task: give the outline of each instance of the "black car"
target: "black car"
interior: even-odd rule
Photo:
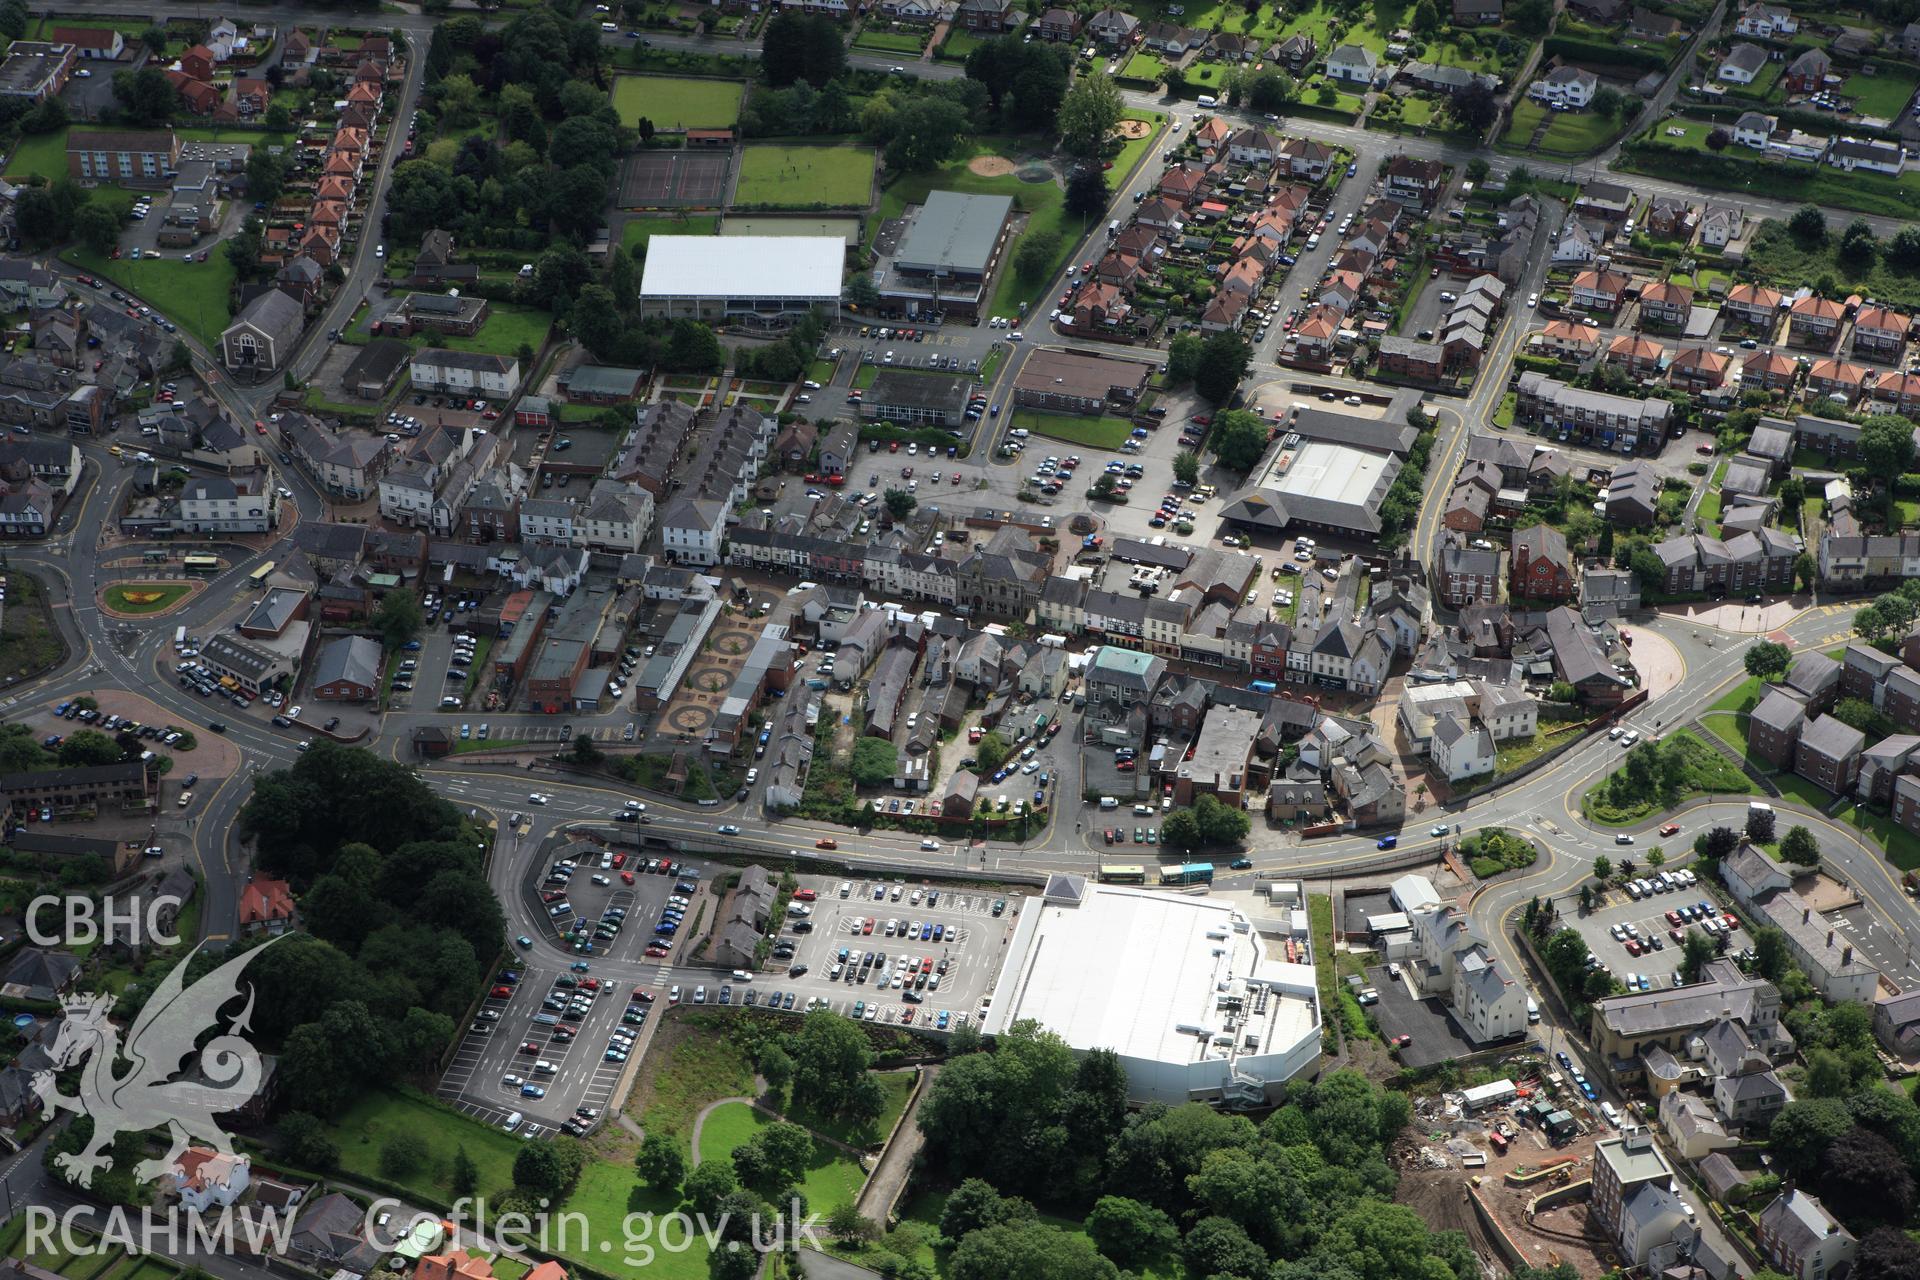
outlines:
[[[797,933],[810,933],[813,929],[813,922],[806,920],[799,920],[792,925],[793,931]]]
[[[804,964],[797,964],[790,967],[788,971],[789,977],[793,978],[797,978],[805,974],[809,971],[809,967]]]
[[[1243,858],[1234,859],[1229,865],[1231,870],[1251,870],[1253,865],[1249,859]]]
[[[223,722],[214,721],[208,723],[208,728],[214,732],[224,734],[227,732],[227,725]]]

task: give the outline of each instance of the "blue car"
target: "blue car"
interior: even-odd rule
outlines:
[[[1569,1055],[1564,1051],[1560,1051],[1556,1053],[1556,1057],[1562,1068],[1571,1070],[1572,1064]]]
[[[656,927],[653,932],[656,936],[663,937],[671,937],[677,930],[677,926],[669,924],[663,924]]]
[[[574,962],[570,967],[573,972],[584,974],[590,972],[590,966],[584,962]]]
[[[528,935],[521,935],[516,938],[517,945],[523,949],[529,949],[533,945],[533,941]]]
[[[532,1084],[525,1084],[520,1091],[522,1096],[535,1099],[544,1098],[546,1090],[543,1086]]]
[[[1583,1083],[1581,1087],[1586,1100],[1593,1101],[1597,1100],[1597,1094],[1591,1083]]]
[[[418,652],[422,647],[421,641],[414,640],[406,643],[402,646],[403,651],[412,652]]]

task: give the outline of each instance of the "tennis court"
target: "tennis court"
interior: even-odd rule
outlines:
[[[628,156],[622,181],[621,208],[681,207],[686,206],[719,207],[726,193],[732,159],[731,152],[639,151]]]

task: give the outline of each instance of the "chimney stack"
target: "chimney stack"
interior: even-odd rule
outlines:
[[[1853,958],[1853,948],[1850,944],[1843,948],[1842,959],[1843,966],[1847,966],[1851,965]]]
[[[1810,922],[1810,907],[1803,907],[1803,924]]]
[[[1833,948],[1834,937],[1834,933],[1831,929],[1827,931],[1826,940],[1826,944],[1829,949]]]

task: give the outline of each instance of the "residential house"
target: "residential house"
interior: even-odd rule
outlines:
[[[1864,305],[1856,312],[1853,333],[1853,353],[1859,357],[1889,363],[1897,363],[1911,327],[1911,318],[1903,313],[1879,305]]]
[[[1836,795],[1852,791],[1860,770],[1865,741],[1863,733],[1830,715],[1809,717],[1801,729],[1794,757],[1795,772]]]
[[[1723,83],[1743,85],[1751,85],[1769,60],[1768,51],[1757,45],[1743,42],[1734,45],[1720,62],[1715,77]]]
[[[1644,381],[1658,377],[1667,354],[1663,344],[1635,333],[1622,333],[1613,338],[1603,359],[1603,363],[1621,368],[1635,381]]]
[[[1817,47],[1808,49],[1788,64],[1781,83],[1788,94],[1810,94],[1823,90],[1832,67],[1831,57],[1823,50]]]
[[[1364,87],[1371,87],[1379,70],[1379,60],[1375,53],[1361,45],[1343,44],[1329,53],[1324,67],[1327,79]]]
[[[1643,323],[1676,329],[1684,329],[1693,305],[1694,293],[1690,287],[1663,280],[1643,287],[1640,298]]]
[[[1598,78],[1593,72],[1567,64],[1561,64],[1529,86],[1528,97],[1566,109],[1585,109],[1591,104],[1599,88]]]
[[[1722,313],[1729,321],[1737,321],[1752,328],[1765,331],[1771,329],[1777,321],[1786,298],[1781,292],[1759,284],[1742,283],[1731,286],[1722,305]]]
[[[1779,1195],[1760,1212],[1756,1221],[1755,1242],[1766,1265],[1797,1280],[1829,1280],[1853,1262],[1858,1247],[1856,1238],[1832,1216],[1818,1198],[1797,1186]]]
[[[1606,268],[1597,268],[1578,273],[1573,279],[1569,292],[1569,304],[1572,308],[1611,314],[1619,311],[1631,278],[1625,273]]]

